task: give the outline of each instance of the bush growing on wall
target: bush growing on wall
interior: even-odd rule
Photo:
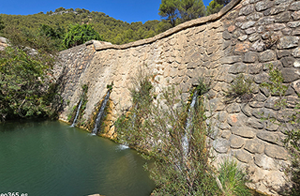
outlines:
[[[285,147],[291,155],[290,159],[291,163],[290,167],[286,168],[287,172],[291,174],[291,179],[293,184],[293,188],[289,192],[288,194],[298,196],[300,192],[300,132],[300,103],[297,103],[293,108],[292,114],[283,118],[279,124],[284,131],[286,137],[284,141]],[[275,106],[283,111],[287,110],[288,104],[286,94],[288,87],[289,86],[283,83],[284,79],[281,72],[278,68],[274,68],[274,67],[271,63],[269,66],[269,82],[262,83],[262,86],[266,87],[270,90],[271,94],[280,97],[275,104]],[[276,119],[270,119],[274,124]],[[298,95],[298,100],[300,97],[300,95]]]
[[[229,87],[228,91],[226,93],[226,97],[229,99],[226,101],[231,101],[235,99],[235,98],[239,98],[243,101],[249,101],[252,97],[253,86],[252,88],[253,81],[250,79],[245,77],[244,74],[239,74],[232,82]]]
[[[215,178],[213,177],[214,169],[209,163],[210,153],[210,149],[206,143],[206,135],[209,135],[209,130],[205,122],[206,118],[204,114],[203,99],[202,94],[198,97],[196,107],[190,110],[190,114],[187,114],[189,109],[189,104],[182,102],[179,98],[179,94],[175,92],[175,88],[169,88],[163,92],[161,99],[155,99],[152,91],[153,87],[150,81],[150,76],[144,75],[146,77],[140,77],[135,86],[131,89],[133,105],[131,110],[116,122],[116,127],[119,142],[129,144],[130,146],[147,152],[145,158],[154,160],[154,164],[146,168],[149,170],[151,178],[154,180],[157,186],[153,193],[155,195],[214,195],[220,193]],[[183,139],[187,132],[186,127],[187,119],[187,115],[191,115],[191,121],[190,133],[188,143],[188,150],[185,149]]]

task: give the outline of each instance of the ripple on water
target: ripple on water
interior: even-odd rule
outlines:
[[[60,122],[47,121],[43,122],[10,123],[0,124],[0,175],[1,173],[0,183],[2,192],[9,191],[16,191],[28,193],[28,195],[41,195],[45,196],[62,195],[86,195],[98,193],[105,195],[140,196],[149,195],[154,186],[143,169],[144,160],[134,151],[128,150],[128,146],[116,144],[106,139],[98,137],[90,137],[91,134],[76,128],[71,129],[68,125]]]

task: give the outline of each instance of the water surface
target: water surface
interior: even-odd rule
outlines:
[[[11,192],[28,193],[28,196],[36,196],[40,195],[47,196],[80,196],[98,193],[107,196],[138,196],[149,195],[154,187],[153,183],[148,177],[148,173],[144,171],[143,166],[145,161],[134,151],[114,143],[106,139],[91,135],[85,131],[77,128],[72,128],[68,125],[57,121],[45,121],[41,122],[11,122],[0,124],[0,193],[7,192]]]

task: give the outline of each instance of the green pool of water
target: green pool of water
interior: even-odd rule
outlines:
[[[26,193],[30,196],[80,196],[98,193],[107,196],[138,196],[149,195],[154,187],[153,182],[149,179],[148,174],[143,168],[144,160],[133,150],[127,149],[106,139],[91,135],[85,131],[77,128],[72,128],[68,125],[57,121],[45,121],[41,122],[11,122],[0,124],[0,194],[3,193],[13,192]]]

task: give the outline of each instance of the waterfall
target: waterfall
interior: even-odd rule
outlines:
[[[81,98],[81,100],[78,106],[77,110],[76,115],[71,126],[72,127],[74,127],[76,124],[77,119],[79,115],[81,107],[83,102],[83,98]]]
[[[100,126],[100,122],[102,117],[104,113],[105,108],[107,104],[111,91],[109,90],[106,95],[102,103],[99,111],[95,121],[95,125],[93,131],[92,130],[92,135],[96,135],[98,131],[98,127]]]
[[[198,95],[198,91],[196,89],[193,95],[192,100],[192,101],[189,108],[188,113],[187,122],[186,120],[185,129],[185,133],[183,138],[182,139],[182,146],[184,153],[184,157],[187,157],[187,155],[189,151],[189,143],[191,135],[191,128],[193,116],[194,107],[195,107]]]

